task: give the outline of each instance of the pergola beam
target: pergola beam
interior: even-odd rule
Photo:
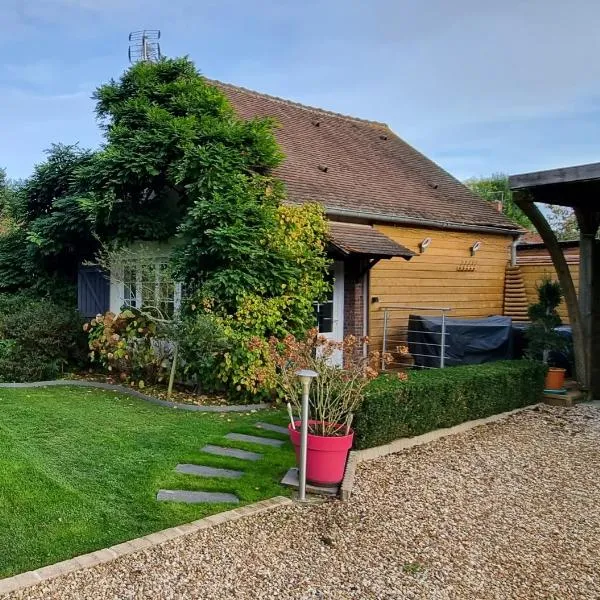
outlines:
[[[527,189],[531,189],[532,187],[553,185],[558,184],[581,183],[600,179],[600,163],[589,164],[522,174],[512,175],[509,179],[509,184],[512,190]]]

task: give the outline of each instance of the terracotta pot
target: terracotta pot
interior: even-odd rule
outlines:
[[[550,390],[560,390],[564,388],[564,384],[565,376],[566,369],[562,368],[558,368],[550,367],[546,376],[545,385],[545,389]]]
[[[343,478],[348,454],[353,444],[354,433],[351,429],[348,435],[336,436],[319,436],[308,433],[307,456],[307,481],[316,485],[335,485],[340,483]],[[290,438],[295,448],[298,466],[300,462],[301,421],[295,421],[296,430],[292,430],[291,423],[288,427]],[[308,421],[312,426],[320,421]]]

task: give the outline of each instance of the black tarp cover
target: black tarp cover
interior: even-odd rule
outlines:
[[[477,364],[511,358],[512,352],[511,317],[494,316],[482,319],[468,319],[446,318],[445,365],[450,366],[465,364]],[[408,346],[417,367],[440,367],[440,361],[442,318],[416,315],[410,315],[408,329]]]

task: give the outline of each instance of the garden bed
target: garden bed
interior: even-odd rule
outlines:
[[[229,403],[225,395],[215,393],[211,394],[197,393],[190,388],[182,385],[175,385],[170,398],[167,395],[167,389],[165,385],[154,384],[144,385],[141,389],[139,385],[123,383],[118,378],[95,371],[78,371],[66,375],[64,379],[70,379],[126,386],[158,399],[166,401],[170,401],[182,404],[188,404],[198,406],[225,406]]]

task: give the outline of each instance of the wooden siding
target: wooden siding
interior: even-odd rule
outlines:
[[[530,304],[537,301],[537,294],[536,287],[545,277],[549,277],[554,280],[558,279],[553,265],[547,252],[544,250],[535,253],[531,252],[518,252],[518,263],[520,267],[524,282],[527,299]],[[565,256],[571,272],[576,290],[578,292],[579,278],[579,258],[578,251],[569,253],[565,251]],[[568,315],[564,301],[559,307],[559,314],[565,323],[569,322]]]
[[[376,225],[379,231],[419,254],[407,262],[400,258],[380,261],[370,272],[369,334],[374,348],[380,347],[383,327],[383,311],[381,307],[387,304],[418,306],[451,307],[450,317],[476,318],[502,314],[505,269],[510,257],[511,236],[498,235]],[[421,255],[418,244],[428,237],[432,239],[431,245]],[[481,249],[472,257],[470,248],[477,241],[481,242]],[[372,303],[373,297],[378,297],[380,302]],[[460,270],[466,268],[474,267],[474,270]],[[423,310],[421,314],[433,314]]]

